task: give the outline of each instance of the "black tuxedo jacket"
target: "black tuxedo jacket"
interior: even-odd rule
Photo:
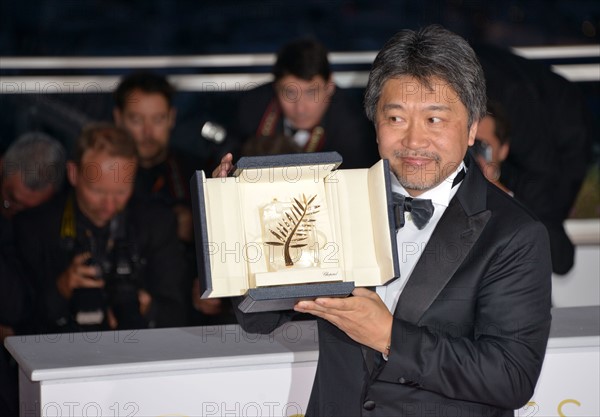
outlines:
[[[329,322],[319,319],[319,361],[307,416],[474,416],[511,416],[531,398],[543,362],[550,326],[551,263],[547,233],[544,226],[507,194],[487,182],[473,162],[468,173],[438,224],[400,297],[393,321],[391,351],[387,361],[379,360],[371,373],[368,357],[374,351],[355,342]],[[291,314],[261,313],[244,315],[239,313],[242,325],[249,331],[268,332],[289,318]]]

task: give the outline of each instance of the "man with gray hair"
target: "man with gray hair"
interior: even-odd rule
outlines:
[[[56,140],[41,132],[26,133],[15,141],[0,160],[0,190],[1,194],[0,217],[0,293],[2,297],[0,304],[0,326],[17,324],[24,306],[22,300],[24,283],[18,267],[11,220],[16,213],[40,205],[51,197],[55,192],[61,188],[65,175],[66,153],[62,145]]]
[[[418,31],[404,30],[390,39],[375,58],[364,98],[367,115],[375,125],[380,156],[389,160],[396,205],[396,237],[400,256],[400,277],[375,289],[356,288],[351,297],[298,301],[295,311],[317,316],[319,340],[318,366],[306,416],[511,416],[531,399],[542,366],[550,327],[551,264],[548,237],[543,225],[512,198],[487,181],[467,150],[474,142],[479,121],[486,113],[486,94],[483,71],[471,47],[463,38],[436,25]],[[291,314],[268,313],[238,314],[245,330],[268,332],[290,318]],[[221,177],[231,169],[231,155],[225,156],[214,174]]]
[[[1,172],[0,187],[2,201],[0,208],[2,216],[9,219],[18,212],[38,205],[49,199],[61,186],[65,176],[65,168],[66,154],[62,145],[56,140],[41,132],[32,132],[19,137],[8,149],[0,161]]]
[[[65,175],[66,151],[60,143],[46,134],[39,132],[32,132],[23,135],[13,142],[6,152],[0,159],[0,332],[0,407],[0,415],[11,415],[17,413],[16,368],[8,359],[8,355],[3,346],[3,338],[14,333],[12,327],[18,325],[25,315],[29,285],[24,276],[18,263],[14,243],[11,218],[19,212],[42,204],[61,188]]]

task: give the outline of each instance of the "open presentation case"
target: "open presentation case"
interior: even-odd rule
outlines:
[[[192,198],[197,259],[203,298],[245,296],[239,307],[244,312],[269,311],[291,309],[298,300],[320,297],[341,297],[349,295],[356,286],[364,287],[382,285],[399,276],[399,271],[388,161],[381,160],[369,169],[338,169],[343,159],[335,152],[253,157],[243,157],[237,162],[232,177],[207,179],[203,171],[197,171],[191,180]]]

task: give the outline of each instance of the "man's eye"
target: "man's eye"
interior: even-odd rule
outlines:
[[[430,118],[429,119],[430,123],[439,123],[443,120],[441,118],[437,117],[432,117]]]

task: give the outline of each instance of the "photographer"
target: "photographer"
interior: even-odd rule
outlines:
[[[26,332],[55,332],[177,326],[186,324],[184,306],[185,265],[181,245],[176,236],[175,218],[167,208],[148,203],[141,207],[130,202],[137,165],[137,152],[132,138],[123,130],[107,124],[86,127],[76,145],[74,159],[67,163],[67,176],[72,188],[59,195],[48,203],[16,219],[15,230],[18,249],[33,280],[36,296],[35,315]]]
[[[237,113],[230,128],[231,137],[238,141],[241,148],[247,147],[246,141],[254,142],[254,154],[261,150],[266,154],[274,154],[283,135],[304,152],[315,152],[336,151],[342,155],[345,168],[368,168],[379,159],[374,139],[374,130],[360,108],[358,100],[354,100],[350,92],[336,85],[328,56],[328,51],[324,45],[315,39],[306,38],[291,41],[283,45],[277,53],[276,61],[272,69],[273,81],[244,92],[239,99]],[[266,142],[259,146],[260,141]]]
[[[501,170],[501,166],[503,162],[508,156],[510,148],[510,124],[501,105],[494,101],[488,100],[487,105],[487,113],[479,122],[474,144],[470,148],[471,152],[478,164],[485,177],[495,185],[512,196],[513,194],[500,180]]]

